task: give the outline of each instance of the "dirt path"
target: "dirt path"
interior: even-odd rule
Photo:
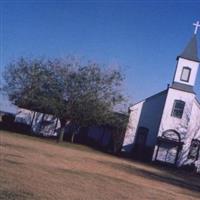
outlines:
[[[200,199],[200,184],[199,177],[194,177],[171,174],[167,171],[154,168],[149,166],[120,159],[99,153],[84,147],[75,145],[71,147],[62,146],[58,145],[53,142],[46,142],[40,139],[0,131],[0,199],[11,199],[15,200],[28,199],[39,199],[78,200],[116,200],[120,199],[141,200],[147,199],[158,200],[175,200],[173,199],[187,200]]]

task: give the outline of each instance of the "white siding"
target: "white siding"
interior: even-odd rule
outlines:
[[[149,129],[149,132],[147,136],[146,146],[151,147],[152,147],[155,145],[159,128],[162,115],[165,103],[167,92],[167,90],[158,94],[146,99],[143,105],[139,122],[138,127],[144,127]]]
[[[53,131],[56,129],[59,129],[60,127],[60,121],[52,115],[45,114],[37,112],[35,112],[35,117],[34,115],[34,111],[29,110],[20,108],[17,113],[15,119],[16,122],[23,123],[29,125],[31,125],[31,121],[32,123],[32,127],[31,127],[33,132],[41,134],[45,136],[54,136],[58,134],[58,133]],[[34,117],[34,121],[33,118],[33,116]],[[33,123],[32,121],[33,120]]]
[[[200,106],[196,99],[194,99],[194,102],[192,108],[191,117],[190,115],[190,120],[187,133],[185,137],[183,142],[184,142],[183,150],[182,151],[179,159],[179,163],[177,164],[182,165],[188,164],[194,161],[188,159],[188,155],[192,139],[196,139],[200,140]],[[200,157],[199,160],[200,162]],[[199,161],[198,163],[200,164]],[[200,166],[199,167],[200,169]]]
[[[20,108],[20,110],[19,108],[16,114],[15,121],[20,123],[24,123],[25,124],[30,125],[34,114],[34,112],[30,110]]]
[[[193,104],[195,99],[195,95],[193,93],[189,93],[182,91],[170,88],[168,92],[168,93],[162,118],[159,129],[158,136],[162,136],[163,132],[170,129],[176,130],[179,134],[180,132],[181,140],[181,141],[185,143],[186,139],[187,138],[189,133],[188,130],[191,116],[192,112]],[[185,102],[185,106],[182,118],[178,118],[171,116],[174,103],[175,100],[181,100]],[[155,158],[156,151],[157,149],[157,145],[154,151],[153,161]],[[180,163],[180,159],[179,157],[178,164]]]
[[[183,139],[184,138],[186,133],[187,133],[188,125],[191,113],[192,107],[195,97],[195,95],[194,94],[185,92],[170,88],[168,92],[168,93],[162,118],[160,125],[158,136],[161,136],[164,131],[171,129],[175,130],[181,134],[181,138]],[[182,118],[181,119],[174,117],[171,115],[175,99],[176,100],[181,100],[185,102],[185,106]]]
[[[167,93],[167,90],[160,93],[146,99],[146,100],[139,103],[131,107],[130,112],[129,122],[128,123],[123,144],[123,148],[122,151],[130,152],[134,146],[134,144],[138,127],[144,127],[149,129],[149,132],[147,138],[146,146],[153,147],[155,144],[159,127],[163,109],[164,107],[166,97]]]
[[[130,108],[130,115],[129,120],[126,131],[123,143],[122,151],[129,152],[132,150],[136,132],[139,120],[141,112],[141,111],[144,101],[141,102],[135,105]]]

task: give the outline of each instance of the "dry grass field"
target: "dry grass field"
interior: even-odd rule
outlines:
[[[56,142],[8,132],[4,131],[0,131],[0,199],[7,200],[47,200],[45,199],[54,200],[122,200],[120,199],[129,200],[173,200],[177,199],[184,200],[195,200],[200,199],[200,176],[186,174],[181,171],[171,170],[144,164],[114,157],[101,153],[95,151],[87,147],[79,145],[73,145],[65,143],[61,144],[56,144]]]

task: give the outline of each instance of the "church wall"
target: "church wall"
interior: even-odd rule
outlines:
[[[183,91],[177,90],[170,88],[168,92],[168,93],[164,110],[162,118],[160,125],[158,136],[161,136],[164,131],[171,129],[175,130],[180,133],[182,139],[184,138],[187,132],[188,126],[192,108],[193,103],[195,96],[194,94],[185,92]],[[185,102],[185,106],[183,115],[181,119],[172,116],[172,112],[175,99],[176,100],[181,100]]]
[[[127,125],[127,129],[126,130],[124,139],[122,147],[122,152],[131,152],[131,151],[133,147],[133,143],[135,138],[136,132],[138,125],[139,120],[142,108],[144,101],[143,101],[136,104],[130,108],[130,113],[129,120]]]
[[[122,151],[127,152],[131,152],[132,148],[133,149],[136,136],[137,130],[140,127],[144,127],[149,129],[149,132],[147,137],[146,146],[151,147],[155,146],[158,131],[161,118],[164,105],[167,93],[167,90],[166,90],[162,92],[146,99],[146,100],[139,103],[135,105],[130,108],[130,115],[124,140],[123,145]]]
[[[156,142],[158,131],[162,115],[165,103],[167,93],[167,89],[163,92],[146,99],[143,105],[139,122],[138,127],[144,127],[149,129],[148,136],[147,134],[146,146],[150,147],[154,147],[154,146]]]
[[[169,89],[162,118],[160,125],[159,131],[158,132],[158,136],[162,136],[163,132],[167,130],[171,129],[175,130],[180,133],[182,143],[183,142],[187,134],[191,115],[192,108],[195,97],[196,96],[192,93],[189,93],[182,91],[170,88]],[[182,118],[177,118],[172,116],[172,112],[175,99],[176,100],[181,100],[185,102],[185,106]],[[153,160],[155,160],[156,150],[157,152],[157,145],[154,150],[154,153]]]
[[[190,130],[193,134],[193,139],[199,139],[200,141],[200,105],[199,103],[195,98],[192,111],[192,114],[189,126]]]
[[[188,158],[188,154],[190,149],[191,143],[193,139],[197,139],[200,140],[200,106],[196,99],[195,98],[193,105],[189,123],[188,130],[183,142],[184,142],[183,150],[182,150],[178,163],[178,165],[184,165],[189,164],[194,162],[193,160],[189,159]],[[200,162],[200,156],[198,159],[199,161]],[[200,168],[200,166],[199,166],[198,167]]]

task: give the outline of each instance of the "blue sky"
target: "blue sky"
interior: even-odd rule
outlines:
[[[47,1],[43,0],[31,1],[13,1],[9,0],[5,1],[0,0],[0,13],[1,17],[0,42],[1,51],[0,56],[1,75],[6,65],[12,60],[21,56],[34,57],[40,56],[49,57],[63,57],[70,54],[107,64],[120,64],[125,75],[126,79],[124,85],[124,93],[129,96],[132,103],[165,89],[172,80],[176,64],[176,56],[181,53],[193,34],[194,28],[191,24],[200,19],[200,1],[189,0],[185,1],[102,1]],[[200,97],[200,74],[198,78],[196,92]],[[198,34],[198,40],[200,37],[200,30]]]

